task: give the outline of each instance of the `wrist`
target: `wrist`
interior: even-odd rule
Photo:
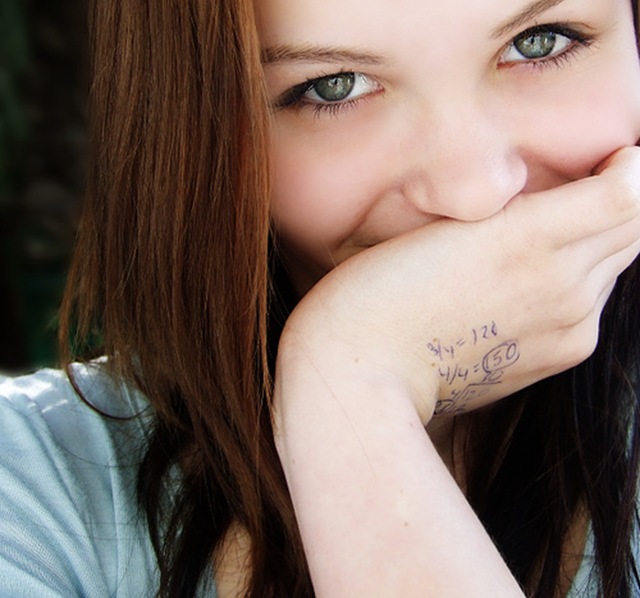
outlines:
[[[287,409],[287,400],[310,401],[312,396],[325,394],[367,408],[379,400],[400,404],[410,404],[425,427],[432,418],[439,392],[440,378],[436,371],[415,354],[407,355],[394,346],[388,335],[377,339],[375,330],[363,330],[348,326],[329,314],[313,309],[303,313],[294,311],[282,334],[278,351],[275,387],[275,410]]]

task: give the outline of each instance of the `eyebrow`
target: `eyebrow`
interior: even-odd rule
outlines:
[[[497,26],[491,33],[491,37],[495,39],[503,37],[508,33],[518,28],[527,22],[533,19],[542,13],[562,3],[565,0],[537,0],[526,6],[514,16]]]
[[[337,64],[347,62],[364,66],[388,64],[382,56],[372,53],[344,47],[306,44],[301,45],[285,44],[278,44],[261,50],[261,61],[263,65],[287,62],[316,63],[320,62]],[[546,11],[564,2],[564,0],[536,0],[526,6],[514,16],[499,24],[491,33],[492,39],[500,38]]]
[[[364,51],[342,47],[307,45],[292,45],[282,44],[263,49],[261,53],[261,60],[263,65],[286,62],[319,63],[342,63],[346,62],[361,65],[384,65],[386,61],[382,56]]]

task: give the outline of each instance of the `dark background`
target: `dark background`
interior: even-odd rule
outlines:
[[[0,0],[0,372],[18,372],[56,363],[56,315],[72,247],[83,192],[86,148],[86,8],[83,0]]]

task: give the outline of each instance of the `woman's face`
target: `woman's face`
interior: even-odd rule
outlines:
[[[472,221],[491,216],[521,191],[543,190],[588,175],[601,160],[621,146],[634,145],[640,136],[640,73],[629,0],[260,0],[256,2],[268,92],[274,107],[271,156],[274,181],[273,216],[281,235],[295,286],[302,294],[336,264],[367,248],[443,217]]]

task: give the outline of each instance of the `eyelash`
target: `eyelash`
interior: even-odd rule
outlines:
[[[316,84],[325,79],[342,75],[356,75],[356,72],[343,69],[339,71],[309,79],[300,84],[294,86],[284,93],[278,100],[275,106],[276,110],[289,109],[297,111],[305,109],[312,109],[316,115],[327,115],[334,116],[354,107],[362,101],[368,100],[374,93],[362,95],[350,100],[349,99],[339,102],[328,103],[312,102],[305,102],[304,99],[305,94],[312,90]]]
[[[514,37],[506,48],[513,47],[517,41],[532,36],[543,33],[551,33],[568,38],[572,43],[564,50],[554,56],[550,56],[539,59],[529,59],[523,58],[523,60],[499,65],[502,68],[507,68],[522,67],[540,70],[552,67],[561,67],[568,63],[574,56],[578,52],[582,49],[590,46],[595,40],[595,35],[588,35],[580,32],[568,25],[563,23],[558,23],[551,25],[542,25],[533,27],[528,29]]]
[[[525,59],[509,63],[499,64],[499,68],[508,68],[521,67],[544,71],[548,68],[559,68],[569,63],[576,53],[582,49],[591,45],[596,37],[581,33],[567,24],[557,23],[532,27],[515,36],[502,52],[511,47],[519,40],[542,33],[551,33],[563,36],[573,41],[565,50],[554,56],[550,56],[539,59]],[[305,102],[304,97],[317,83],[330,77],[348,74],[357,74],[353,71],[341,70],[336,72],[309,79],[289,89],[278,100],[275,106],[277,110],[288,109],[298,111],[311,108],[316,116],[328,115],[336,116],[353,108],[361,102],[370,99],[375,93],[358,96],[351,100],[329,103]]]
[[[315,115],[320,115],[322,114],[330,116],[336,116],[345,112],[354,107],[362,101],[369,99],[369,94],[364,96],[361,96],[353,100],[347,100],[341,103],[319,104],[320,103],[311,105]]]

